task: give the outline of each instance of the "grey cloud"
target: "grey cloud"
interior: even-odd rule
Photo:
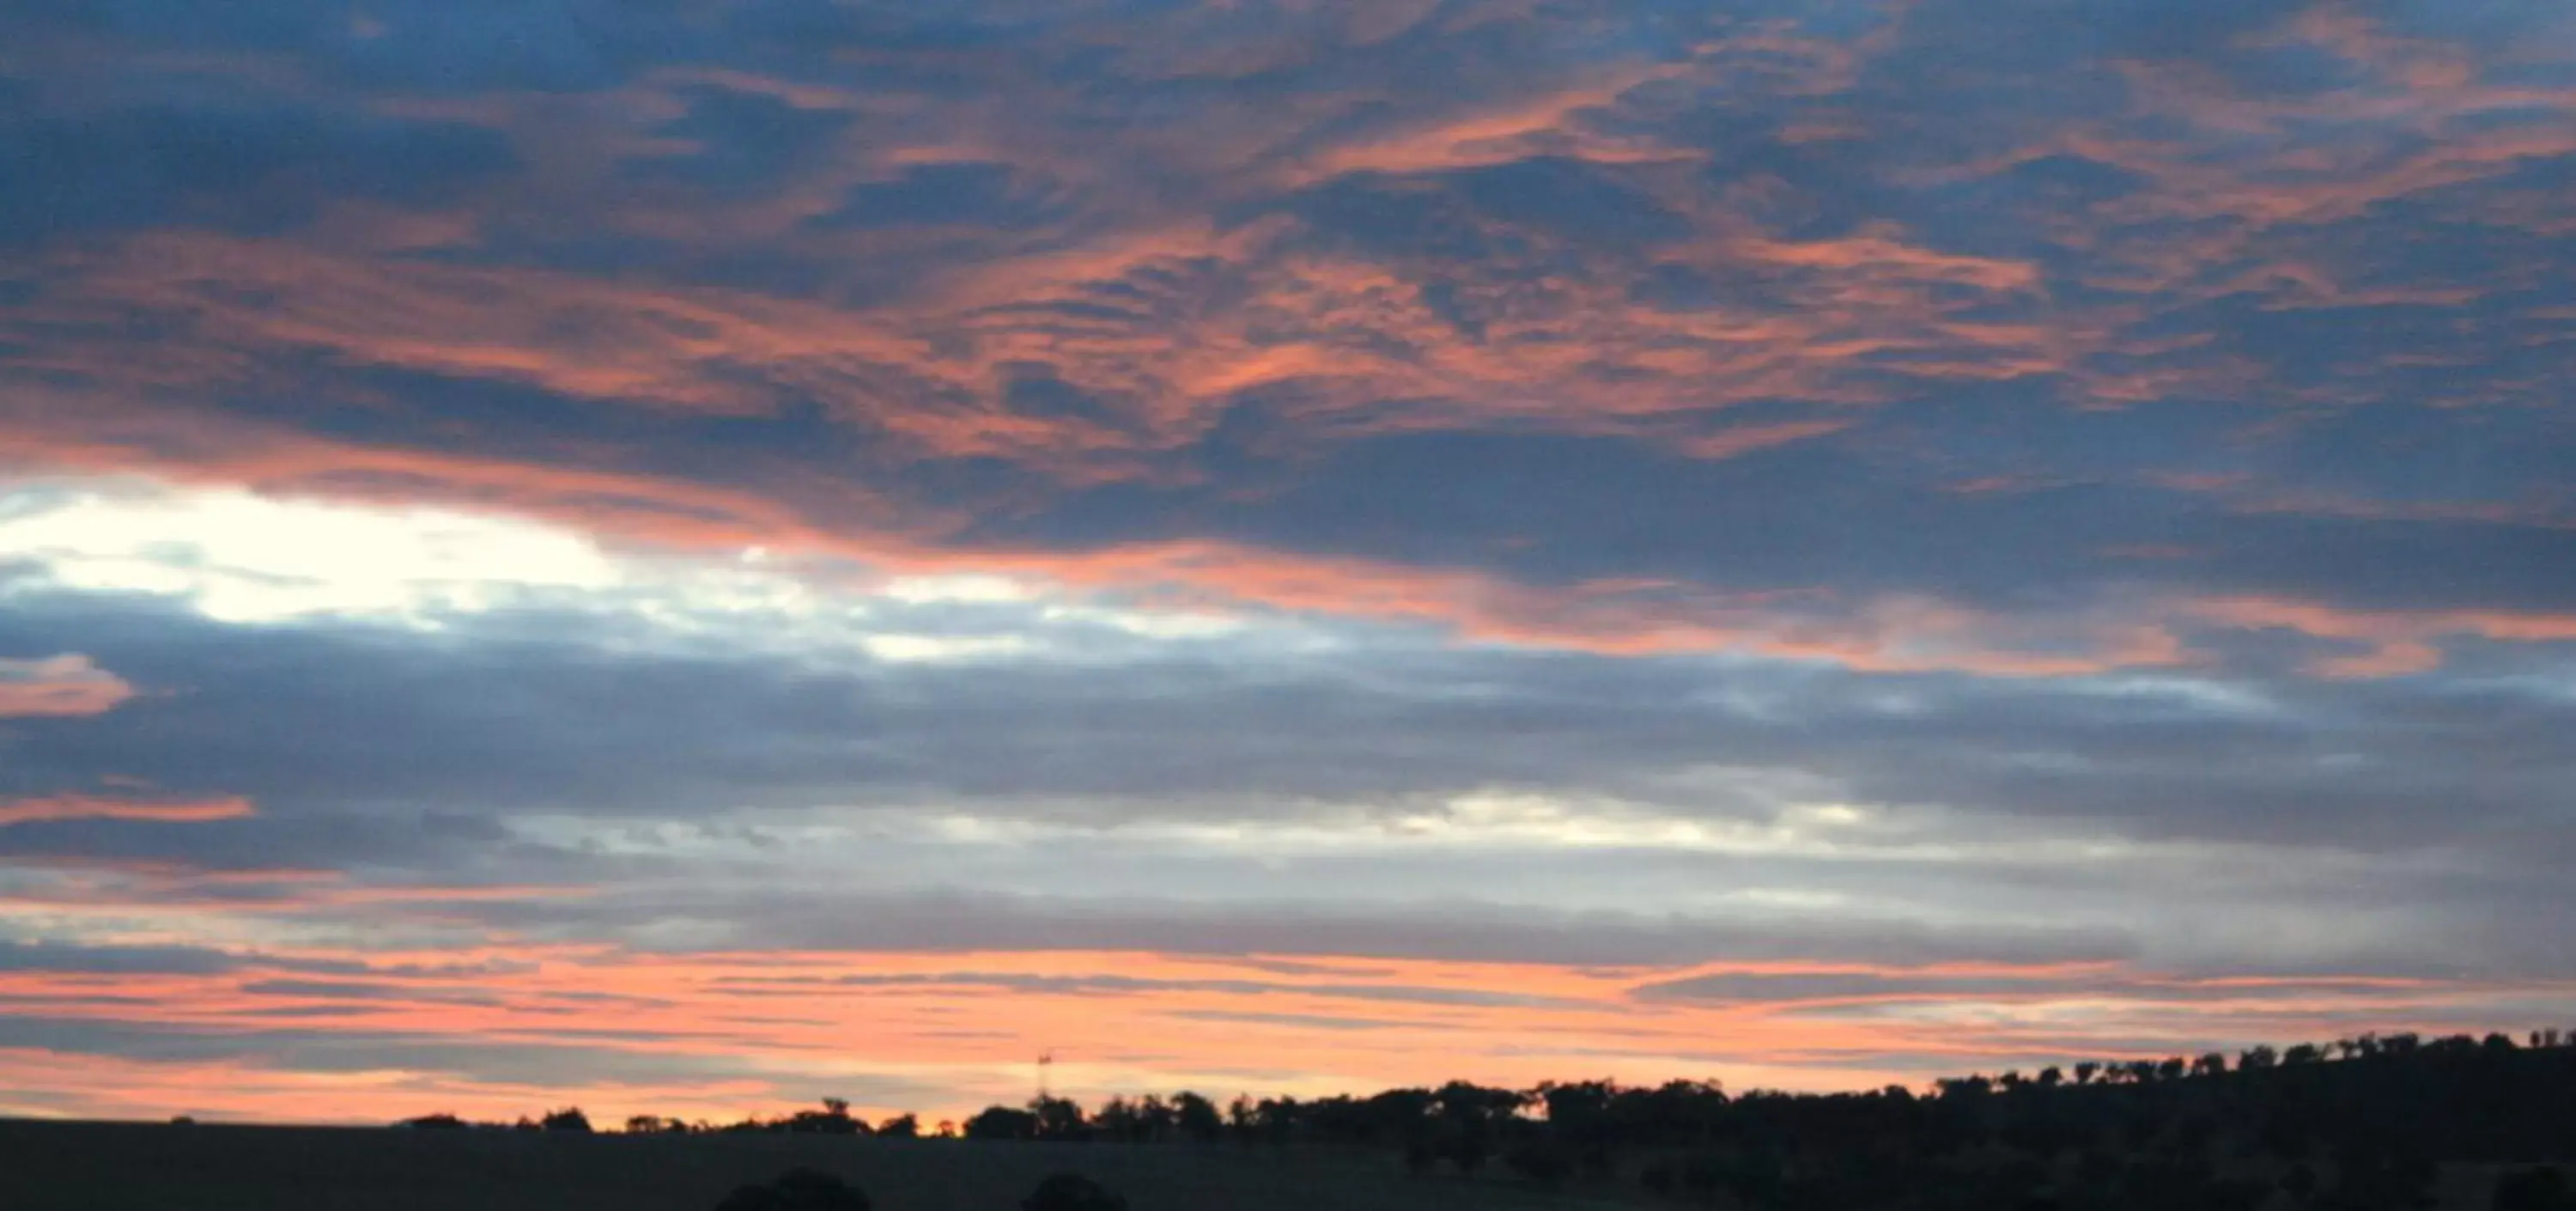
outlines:
[[[1865,802],[1932,806],[2021,822],[2083,822],[2134,837],[2198,837],[2394,848],[2513,835],[2564,817],[2565,752],[2555,741],[2576,703],[2427,683],[2213,682],[2126,690],[1929,675],[1889,679],[1735,664],[1374,647],[1346,659],[1158,659],[1123,665],[1117,678],[1046,660],[962,667],[857,667],[830,675],[761,658],[611,656],[576,641],[585,621],[525,619],[519,637],[460,645],[356,627],[271,631],[251,646],[177,614],[89,609],[74,615],[13,614],[0,633],[22,648],[89,651],[142,686],[173,690],[98,720],[28,722],[20,777],[78,786],[108,772],[148,778],[179,791],[250,795],[265,815],[178,830],[109,820],[13,828],[4,843],[24,851],[104,845],[146,856],[240,854],[243,862],[488,850],[506,840],[494,817],[530,810],[703,819],[736,809],[950,797],[1002,814],[1116,799],[1111,820],[1294,813],[1301,802],[1381,803],[1496,786],[1620,793],[1690,814],[1761,819],[1779,806],[1770,796],[1670,798],[1669,777],[1709,766],[1801,773]],[[2196,699],[2204,690],[2258,704],[2254,710]]]
[[[207,226],[269,235],[308,222],[326,201],[359,200],[435,205],[514,169],[518,160],[508,141],[494,130],[458,124],[326,117],[303,111],[159,106],[96,115],[0,114],[0,228],[11,242],[36,243],[109,229],[167,225]]]
[[[1428,1005],[1531,1008],[1568,1007],[1579,1003],[1556,998],[1447,988],[1352,984],[1294,984],[1222,979],[1153,979],[1107,975],[1050,976],[992,972],[958,971],[893,975],[861,975],[834,977],[729,978],[718,982],[732,990],[764,992],[816,986],[866,988],[942,988],[966,986],[1008,993],[1051,995],[1119,995],[1144,992],[1211,992],[1245,996],[1284,995]]]
[[[85,946],[53,942],[0,941],[0,971],[23,971],[92,974],[215,974],[241,969],[244,959],[226,952],[188,947]]]
[[[878,229],[956,226],[1009,230],[1052,224],[1072,216],[1074,203],[1060,188],[1042,180],[1031,181],[1010,164],[986,161],[911,165],[891,180],[858,185],[847,194],[839,211],[816,219],[818,226]]]
[[[11,7],[42,11],[32,18],[6,14],[20,28],[50,29],[111,38],[130,53],[133,49],[255,52],[284,54],[328,76],[385,87],[446,92],[515,88],[568,90],[604,87],[644,55],[669,56],[688,44],[672,35],[690,24],[679,18],[684,6],[658,0],[638,5],[578,0],[526,5],[490,0],[386,0],[368,5],[369,24],[337,0],[284,0],[256,5],[203,5],[181,0],[74,0]],[[95,51],[97,44],[83,41],[71,45]]]
[[[2143,980],[2127,975],[2034,971],[2020,975],[1982,976],[1893,969],[1873,972],[1730,972],[1641,985],[1632,994],[1644,999],[1735,1004],[1780,1004],[1854,1002],[1864,1006],[1881,1001],[1972,1002],[2094,997],[2131,997],[2158,1002],[2263,1002],[2287,996],[2331,996],[2343,1001],[2418,1001],[2449,991],[2357,978],[2340,981],[2314,978],[2275,982],[2256,977],[2239,984]],[[1854,1012],[1857,1006],[1802,1006],[1802,1012]]]
[[[843,110],[803,108],[770,96],[716,88],[697,88],[682,93],[690,108],[686,116],[655,131],[656,136],[695,144],[687,154],[626,161],[625,175],[639,181],[675,179],[718,191],[754,194],[767,192],[824,156],[857,116]]]
[[[1089,662],[822,666],[707,643],[680,655],[602,614],[529,612],[462,621],[438,637],[335,623],[238,628],[124,600],[14,594],[0,608],[0,651],[86,651],[151,692],[107,716],[0,728],[0,794],[56,793],[116,774],[257,802],[257,818],[201,824],[61,820],[0,831],[12,860],[323,867],[366,885],[598,885],[591,898],[327,910],[346,929],[404,917],[659,945],[1116,948],[1615,963],[1757,956],[2092,958],[2563,974],[2576,699],[2569,644],[2436,636],[2442,669],[2361,683],[2309,671],[2360,642],[2216,624],[2183,601],[2264,595],[2335,610],[2576,613],[2568,197],[2566,15],[2545,4],[2337,4],[2468,64],[2485,93],[2402,71],[2405,46],[2307,40],[2290,1],[1446,5],[1419,29],[1356,33],[1360,7],[392,0],[355,23],[345,3],[0,2],[14,57],[0,99],[0,228],[50,249],[0,276],[0,420],[29,457],[149,456],[192,476],[286,465],[297,489],[514,504],[495,462],[643,477],[634,493],[573,489],[546,502],[624,534],[719,522],[1024,558],[1193,542],[1449,573],[1549,602],[1616,584],[1680,613],[1754,594],[1821,633],[1893,606],[1981,610],[2016,640],[2095,613],[2165,625],[2192,662],[2137,675],[2045,681],[1672,655],[1623,659],[1456,644],[1438,621],[1313,620],[1335,648],[1299,653],[1228,641],[1163,653],[1080,635]],[[300,285],[192,269],[163,297],[109,277],[160,272],[110,254],[160,226],[260,236],[371,281],[462,268],[487,299],[580,282],[684,346],[740,322],[748,343],[647,365],[658,340],[561,367],[549,392],[503,333],[420,327],[379,348],[291,323]],[[1861,840],[1787,856],[1494,844],[1246,857],[1135,840],[1148,824],[1363,829],[1473,790],[1607,798],[1664,822],[1773,823],[1788,787],[1872,810]],[[822,806],[910,885],[873,898],[788,886],[776,824]],[[1097,894],[1076,898],[1026,858],[896,835],[924,810],[1053,829]],[[228,972],[228,956],[32,945],[0,951],[19,970]],[[1713,458],[1701,438],[1755,424],[1808,426],[1807,440]],[[1695,906],[1804,889],[1828,906],[1736,915]],[[313,233],[308,220],[356,200],[389,230]],[[646,136],[692,144],[665,157],[588,164],[541,147],[623,156]],[[1696,907],[1671,918],[1565,909],[1652,896]],[[1009,620],[960,608],[902,616],[926,634]],[[277,888],[166,893],[283,913]],[[743,510],[647,498],[655,485],[739,493]],[[685,842],[618,850],[604,832],[667,826]],[[1720,997],[1858,988],[1813,983],[1695,988]],[[1331,874],[1358,891],[1289,896],[1289,879]],[[333,466],[305,437],[383,456]],[[540,841],[553,816],[601,834]],[[356,990],[364,972],[286,974]],[[1274,360],[1294,377],[1223,386]],[[459,286],[420,313],[473,310]]]
[[[784,1086],[794,1079],[732,1054],[604,1046],[580,1042],[546,1043],[488,1040],[469,1042],[389,1031],[273,1028],[211,1030],[40,1016],[0,1016],[0,1046],[39,1048],[74,1055],[97,1055],[144,1061],[173,1062],[256,1059],[307,1073],[349,1073],[404,1068],[508,1087],[642,1082],[707,1083],[745,1080]],[[895,1074],[855,1074],[834,1079],[844,1095],[876,1104],[918,1104],[938,1098],[944,1090]],[[637,1041],[672,1042],[662,1036],[637,1036]]]
[[[0,940],[0,971],[17,971],[104,974],[213,975],[237,973],[283,972],[317,976],[368,976],[402,978],[461,978],[506,976],[530,970],[526,965],[504,960],[442,965],[375,963],[352,959],[327,959],[190,946],[101,945],[59,940]]]
[[[676,889],[643,890],[625,899],[479,905],[475,915],[498,924],[581,935],[618,930],[628,943],[649,948],[661,925],[695,924],[711,946],[782,950],[831,949],[936,953],[1025,950],[1143,950],[1177,954],[1298,956],[1617,966],[1821,957],[1859,962],[1896,962],[1909,955],[2006,962],[2118,961],[2137,954],[2137,939],[2121,931],[2013,925],[1938,927],[1914,921],[1831,919],[1750,921],[1609,912],[1548,911],[1497,903],[1330,906],[1308,900],[1229,905],[1177,900],[1013,896],[993,893],[922,893],[896,897],[725,889],[692,894]]]

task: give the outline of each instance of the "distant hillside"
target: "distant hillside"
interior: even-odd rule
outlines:
[[[1415,1171],[1503,1169],[1539,1186],[1638,1188],[1675,1201],[1774,1211],[2254,1211],[2378,1211],[2446,1205],[2513,1211],[2576,1211],[2547,1165],[2576,1158],[2576,1042],[2553,1031],[2420,1041],[2415,1035],[2363,1036],[2329,1044],[1971,1076],[1941,1081],[1923,1095],[1900,1087],[1861,1095],[1729,1094],[1711,1085],[1681,1082],[1648,1089],[1585,1081],[1514,1092],[1462,1084],[1311,1101],[1236,1102],[1224,1133],[1249,1142],[1330,1144],[1401,1150]],[[1170,1103],[1117,1101],[1086,1117],[1067,1103],[987,1112],[967,1132],[1061,1138],[1162,1139],[1179,1126]]]
[[[1464,1083],[1308,1100],[1239,1097],[1224,1106],[1194,1093],[1113,1099],[1093,1109],[1051,1096],[924,1129],[911,1114],[865,1123],[843,1103],[721,1126],[640,1115],[607,1134],[570,1106],[505,1127],[430,1115],[385,1132],[166,1125],[0,1124],[0,1205],[19,1211],[191,1208],[618,1207],[625,1211],[710,1211],[718,1193],[804,1165],[862,1183],[885,1211],[1005,1208],[1046,1172],[1083,1171],[1125,1190],[1136,1211],[1285,1206],[1328,1208],[1693,1207],[1761,1211],[2576,1211],[2576,1040],[2552,1031],[2513,1038],[2362,1036],[2327,1044],[1969,1076],[1860,1094],[1732,1093],[1702,1081],[1636,1088],[1597,1080],[1507,1090]]]
[[[1093,1110],[1061,1097],[990,1109],[932,1134],[1049,1144],[1226,1144],[1282,1164],[1300,1157],[1381,1155],[1421,1178],[1605,1198],[1764,1211],[2387,1211],[2433,1207],[2501,1211],[2576,1211],[2558,1165],[2576,1160],[2576,1038],[2545,1030],[2518,1041],[2500,1034],[2424,1041],[2409,1033],[2192,1057],[2096,1063],[1941,1080],[1928,1089],[1825,1095],[1727,1091],[1702,1081],[1633,1088],[1599,1080],[1508,1090],[1463,1083],[1312,1100],[1237,1098],[1223,1107],[1195,1093],[1113,1099]],[[880,1134],[838,1104],[720,1127],[639,1116],[628,1130],[664,1134]],[[577,1110],[521,1126],[588,1131]],[[911,1135],[919,1124],[908,1114],[884,1122],[884,1134]],[[466,1127],[442,1115],[414,1125]]]

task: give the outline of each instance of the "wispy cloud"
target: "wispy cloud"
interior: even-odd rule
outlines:
[[[352,1099],[502,1115],[561,1100],[691,1115],[835,1091],[886,1109],[1012,1096],[1036,1047],[1066,1046],[1077,1088],[1331,1089],[1404,1080],[1720,1073],[1739,1083],[1861,1085],[1960,1066],[2396,1026],[2510,1025],[2562,1012],[2576,691],[2576,439],[2562,391],[2576,365],[2576,18],[2550,5],[2425,6],[2308,0],[1136,3],[555,3],[0,4],[0,996],[0,1111],[339,1117]]]
[[[0,718],[96,716],[112,710],[134,697],[134,688],[115,675],[97,666],[89,657],[75,653],[36,659],[0,659]]]

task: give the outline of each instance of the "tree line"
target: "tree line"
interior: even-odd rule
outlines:
[[[924,1131],[912,1114],[866,1124],[835,1099],[819,1109],[719,1126],[639,1116],[628,1131],[816,1133],[1123,1144],[1188,1143],[1389,1153],[1414,1173],[1517,1180],[1545,1186],[1621,1184],[1685,1203],[1785,1211],[2016,1208],[2032,1211],[2244,1211],[2280,1205],[2307,1211],[2386,1211],[2424,1207],[2445,1165],[2487,1183],[2494,1211],[2576,1211],[2559,1163],[2576,1160],[2576,1035],[2540,1030],[2522,1038],[2364,1034],[2327,1043],[1978,1074],[1855,1094],[1730,1093],[1715,1081],[1678,1080],[1646,1087],[1595,1079],[1510,1090],[1467,1082],[1311,1099],[1239,1096],[1222,1106],[1196,1092],[1112,1098],[1094,1109],[1048,1095]],[[588,1130],[576,1109],[521,1122],[530,1130]]]

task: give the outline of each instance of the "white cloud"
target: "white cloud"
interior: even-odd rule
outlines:
[[[482,612],[548,592],[610,591],[624,582],[615,561],[580,535],[500,517],[423,508],[375,508],[267,498],[236,490],[176,492],[122,485],[63,493],[24,491],[0,498],[0,559],[31,562],[59,588],[184,598],[208,617],[231,623],[268,623],[320,616],[368,617],[426,623],[444,614]]]
[[[216,622],[247,625],[351,621],[440,631],[505,611],[545,610],[598,617],[593,643],[772,654],[810,661],[1116,660],[1177,645],[1249,637],[1247,622],[1198,611],[1159,611],[1098,602],[1049,583],[975,572],[886,576],[847,561],[801,559],[754,547],[726,557],[610,546],[581,531],[506,514],[264,496],[239,490],[192,490],[124,479],[0,484],[0,563],[21,569],[15,588],[175,599]],[[1285,620],[1263,628],[1292,639],[1299,628]]]

